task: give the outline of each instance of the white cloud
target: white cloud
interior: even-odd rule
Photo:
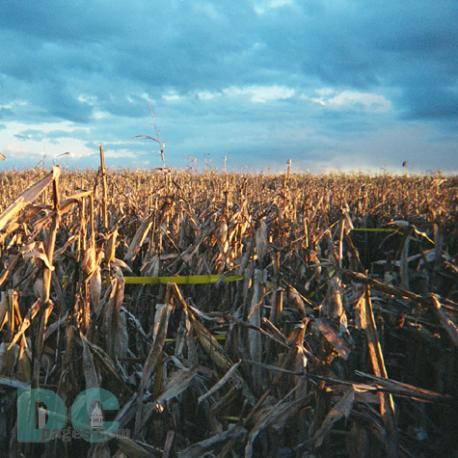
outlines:
[[[79,102],[90,106],[94,106],[97,101],[97,97],[91,95],[81,94],[77,98]]]
[[[300,96],[303,99],[330,109],[357,109],[365,111],[378,112],[386,112],[391,110],[391,102],[382,95],[377,93],[353,91],[351,90],[337,91],[330,88],[322,88],[315,91],[315,95],[311,97],[304,95]]]
[[[196,93],[197,98],[200,100],[206,101],[215,99],[216,98],[221,95],[220,93],[208,91],[203,90],[205,91],[200,91]]]
[[[86,146],[85,141],[76,137],[84,130],[91,130],[87,127],[83,127],[68,121],[54,122],[36,124],[32,125],[28,124],[13,122],[5,122],[5,129],[0,130],[0,144],[4,153],[7,156],[9,165],[14,165],[14,158],[23,159],[46,156],[51,158],[68,151],[71,153],[71,157],[78,158],[89,156],[95,153]],[[45,139],[41,140],[30,138],[20,139],[15,136],[31,129],[39,131],[45,135],[54,131],[60,131],[69,134],[75,131],[75,138],[69,136],[65,136],[65,142],[60,143],[59,138]]]
[[[92,115],[92,118],[95,120],[99,120],[108,118],[111,115],[107,112],[101,111],[94,111]]]
[[[255,85],[251,86],[232,86],[224,88],[220,91],[215,91],[203,90],[195,92],[193,96],[199,100],[204,101],[211,101],[222,97],[231,98],[239,98],[247,100],[254,103],[263,103],[289,99],[295,95],[296,91],[290,87],[279,85],[262,86],[260,85]],[[168,93],[161,96],[167,102],[173,102],[184,101],[189,98],[174,91]]]
[[[293,97],[295,93],[294,89],[285,86],[275,85],[270,86],[253,86],[241,87],[235,86],[226,88],[222,91],[224,95],[231,97],[244,97],[255,103],[264,103],[279,100],[285,100]]]
[[[161,98],[167,102],[176,102],[181,100],[182,98],[178,93],[174,91],[171,91],[163,95],[162,96]]]
[[[140,95],[140,97],[141,99],[146,101],[151,104],[155,103],[155,101],[148,93],[144,92]]]
[[[28,102],[24,100],[15,100],[5,104],[0,104],[0,109],[11,110],[15,108],[27,106],[28,104]]]

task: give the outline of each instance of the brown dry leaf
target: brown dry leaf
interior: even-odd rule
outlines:
[[[313,439],[315,447],[317,448],[321,446],[324,439],[331,429],[335,422],[336,422],[342,418],[348,418],[350,414],[352,409],[355,396],[354,390],[350,389],[333,407],[328,413],[326,417],[318,430],[315,434]]]
[[[94,245],[90,245],[86,250],[84,254],[83,262],[82,263],[82,267],[85,274],[88,278],[93,274],[97,267],[97,256],[96,249]]]
[[[168,381],[164,390],[154,402],[162,403],[180,395],[184,391],[189,387],[193,380],[197,375],[197,371],[188,369],[183,369],[175,372]]]
[[[85,336],[80,332],[80,337],[82,342],[83,350],[82,360],[83,364],[83,376],[84,374],[86,388],[96,388],[100,386],[100,377],[96,368],[92,353],[89,346],[89,342]]]
[[[29,327],[30,327],[31,323],[37,314],[41,306],[42,305],[40,301],[36,301],[30,308],[22,321],[18,330],[15,334],[12,340],[9,345],[8,350],[12,348],[24,334]]]
[[[60,167],[53,167],[52,172],[29,188],[18,197],[0,216],[0,231],[4,229],[9,222],[18,215],[18,213],[31,203],[38,198],[41,193],[55,180],[60,176]]]
[[[132,274],[133,272],[131,268],[122,260],[116,258],[114,259],[113,259],[111,263],[112,267],[116,267],[120,269],[120,272],[122,276],[122,271],[121,269],[125,270]]]
[[[259,226],[256,231],[255,236],[255,240],[256,252],[258,259],[262,260],[267,252],[267,230],[268,230],[265,218],[262,218],[259,223]]]
[[[184,299],[179,289],[176,284],[172,284],[172,289],[176,298],[177,298],[183,309],[189,318],[191,324],[201,345],[208,354],[209,356],[218,367],[226,371],[229,370],[233,363],[225,354],[223,349],[213,335],[203,324],[198,321],[193,312]]]
[[[366,314],[365,292],[364,290],[359,293],[359,296],[354,305],[355,311],[355,325],[357,329],[363,330],[367,328],[368,324]]]
[[[302,297],[299,293],[296,288],[295,288],[291,285],[289,285],[287,290],[288,294],[288,305],[292,305],[300,314],[303,318],[306,314],[306,307],[305,302]]]
[[[2,286],[8,279],[11,273],[15,270],[17,265],[19,264],[21,258],[21,254],[16,254],[16,255],[8,257],[8,258],[5,263],[5,268],[1,275],[0,276],[0,286]],[[1,235],[0,238],[0,243],[3,243],[1,239]]]
[[[162,456],[163,451],[158,448],[137,440],[134,440],[128,437],[122,436],[115,436],[116,442],[119,448],[127,457],[132,458],[151,458],[155,456]]]
[[[253,456],[253,445],[260,432],[269,426],[274,427],[277,431],[281,431],[286,426],[286,422],[297,413],[298,410],[308,403],[308,399],[306,396],[302,396],[294,401],[287,401],[283,399],[274,405],[264,410],[249,433],[245,449],[245,457],[250,458]],[[285,398],[294,392],[297,388],[296,385]]]
[[[248,314],[248,320],[250,324],[260,329],[261,324],[261,310],[259,305],[261,300],[261,294],[262,270],[256,269],[253,276],[254,280],[252,297]],[[262,360],[262,344],[261,335],[256,329],[248,329],[248,344],[250,355],[253,360],[258,362]],[[261,377],[262,375],[261,368],[256,365],[252,367],[253,383],[256,390],[262,390],[262,382]]]
[[[214,452],[215,452],[217,447],[219,447],[226,442],[230,440],[241,440],[246,434],[246,429],[238,425],[231,425],[228,429],[212,436],[204,440],[191,445],[186,449],[177,452],[177,458],[199,458],[210,452]]]
[[[365,284],[365,303],[367,322],[366,333],[368,349],[372,367],[375,375],[379,377],[388,378],[387,370],[385,365],[384,358],[378,335],[371,299],[369,286]],[[399,450],[395,417],[395,407],[393,397],[389,394],[379,393],[380,409],[380,414],[383,419],[387,435],[386,446],[386,450],[387,454],[390,458],[394,458],[398,456]]]
[[[196,334],[198,340],[201,345],[208,355],[216,365],[216,366],[225,371],[229,370],[233,363],[227,356],[221,346],[210,331],[201,323],[196,319],[190,319],[192,327]]]
[[[172,291],[182,307],[186,317],[195,333],[200,344],[205,351],[217,367],[225,371],[229,371],[233,364],[232,360],[225,354],[224,350],[210,331],[196,318],[192,309],[188,306],[176,284],[172,284]],[[237,382],[241,385],[243,394],[250,404],[254,405],[256,402],[249,386],[241,375],[237,372],[235,375]],[[192,349],[192,339],[187,339],[188,345]]]
[[[129,246],[126,254],[124,258],[125,261],[128,262],[132,261],[135,257],[143,244],[143,243],[151,228],[153,223],[151,219],[147,217],[141,224],[134,236]]]
[[[90,295],[92,308],[97,314],[100,304],[100,299],[102,291],[102,281],[101,268],[97,265],[92,273],[89,281],[89,285]]]
[[[118,388],[123,390],[125,392],[130,393],[130,389],[126,384],[126,382],[122,376],[116,368],[115,364],[108,354],[100,347],[86,339],[85,343],[90,349],[93,355],[98,362],[99,363],[98,368],[103,371],[107,373],[116,383]]]
[[[458,328],[456,325],[447,315],[442,309],[442,307],[437,295],[431,293],[431,300],[437,317],[442,326],[445,330],[450,339],[454,346],[458,348]]]
[[[227,253],[228,249],[229,246],[227,241],[228,237],[228,226],[227,221],[223,218],[222,218],[218,227],[216,235],[219,248],[221,254],[224,255]]]
[[[0,374],[9,376],[13,376],[15,373],[15,368],[17,361],[19,350],[19,345],[15,345],[9,349],[7,342],[2,342],[0,345]]]
[[[111,455],[110,450],[107,444],[91,444],[91,445],[87,454],[87,458],[111,458]]]
[[[175,372],[168,381],[164,391],[154,400],[153,405],[163,403],[178,396],[186,390],[191,384],[193,380],[197,375],[197,370],[183,369]],[[148,421],[154,411],[152,408],[143,413],[141,420],[140,431]]]
[[[39,241],[40,242],[33,242],[30,244],[25,246],[22,250],[22,254],[24,259],[35,258],[39,259],[44,262],[45,267],[49,269],[50,271],[54,271],[54,267],[50,261],[45,251],[43,242]]]
[[[143,396],[145,392],[151,384],[151,378],[157,366],[161,361],[163,356],[162,353],[167,333],[169,319],[172,308],[171,304],[157,304],[156,307],[155,319],[153,335],[153,344],[152,344],[144,365],[143,370],[142,377],[138,391],[137,406],[137,412],[135,422],[135,433],[139,434],[141,427],[143,423],[142,419],[143,413]]]
[[[104,326],[106,333],[107,350],[112,359],[124,358],[127,354],[128,348],[128,343],[127,326],[125,314],[120,312],[124,299],[124,289],[125,285],[123,277],[114,277],[111,284],[111,291],[108,303],[105,307],[104,320]]]
[[[405,396],[413,398],[417,400],[423,400],[432,402],[437,401],[447,402],[452,401],[452,397],[449,395],[443,394],[430,390],[394,380],[385,378],[379,377],[356,370],[355,374],[372,380],[377,382],[374,389],[381,389],[384,391],[400,396]],[[356,388],[359,385],[355,385]]]
[[[8,311],[8,299],[6,294],[3,290],[0,294],[0,331],[1,331],[7,322],[8,318],[7,309]]]
[[[11,289],[7,291],[8,308],[7,306],[8,324],[8,338],[12,339],[16,331],[16,326],[21,325],[22,321],[21,313],[19,309],[19,293],[15,290]]]
[[[114,262],[116,258],[116,254],[117,238],[119,233],[118,228],[116,228],[108,234],[108,239],[105,243],[105,254],[104,258],[108,265]]]
[[[344,359],[344,360],[348,359],[351,350],[344,338],[340,336],[338,332],[324,319],[316,319],[315,322],[318,328],[321,333],[325,338],[336,350],[340,357]]]
[[[217,391],[223,387],[236,373],[238,368],[241,363],[241,360],[240,360],[232,366],[217,383],[210,388],[206,393],[200,396],[199,395],[198,402],[199,404],[204,400],[211,396]]]
[[[333,276],[329,282],[327,298],[324,302],[323,306],[323,310],[326,316],[332,319],[338,320],[342,329],[345,330],[347,329],[347,318],[345,310],[343,305],[342,292],[341,280],[337,276]]]

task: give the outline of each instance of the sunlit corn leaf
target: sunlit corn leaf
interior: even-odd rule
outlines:
[[[335,349],[341,358],[346,359],[349,357],[350,352],[351,348],[345,340],[326,320],[322,319],[317,319],[315,322],[317,327],[321,333],[325,338]]]
[[[153,223],[149,217],[142,222],[134,236],[130,244],[126,254],[124,258],[125,261],[130,262],[137,254],[144,242],[148,233],[151,228]]]
[[[12,219],[16,217],[20,211],[37,199],[40,195],[60,174],[60,169],[54,166],[52,172],[25,191],[0,215],[0,231],[4,229],[7,224],[10,223]]]

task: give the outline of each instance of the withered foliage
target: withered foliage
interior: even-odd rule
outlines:
[[[271,176],[206,173],[202,175],[164,170],[157,172],[106,172],[101,148],[102,167],[99,173],[32,170],[0,173],[0,444],[1,456],[80,457],[252,457],[413,457],[458,456],[458,264],[458,181],[457,177],[426,176],[300,175]],[[16,400],[19,388],[42,387],[55,391],[69,407],[83,389],[101,387],[111,391],[119,401],[119,409],[106,414],[119,423],[121,434],[108,434],[105,443],[90,444],[79,438],[69,442],[60,437],[43,444],[18,443]],[[128,285],[126,276],[243,274],[243,281],[202,285]]]

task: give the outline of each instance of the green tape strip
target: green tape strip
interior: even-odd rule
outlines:
[[[354,228],[350,231],[353,232],[395,232],[399,231],[397,229],[385,228]]]
[[[141,277],[129,276],[124,278],[126,284],[165,284],[169,283],[184,284],[210,284],[222,281],[226,283],[231,282],[239,281],[244,279],[243,275],[219,275],[200,275],[178,276],[145,276]]]

